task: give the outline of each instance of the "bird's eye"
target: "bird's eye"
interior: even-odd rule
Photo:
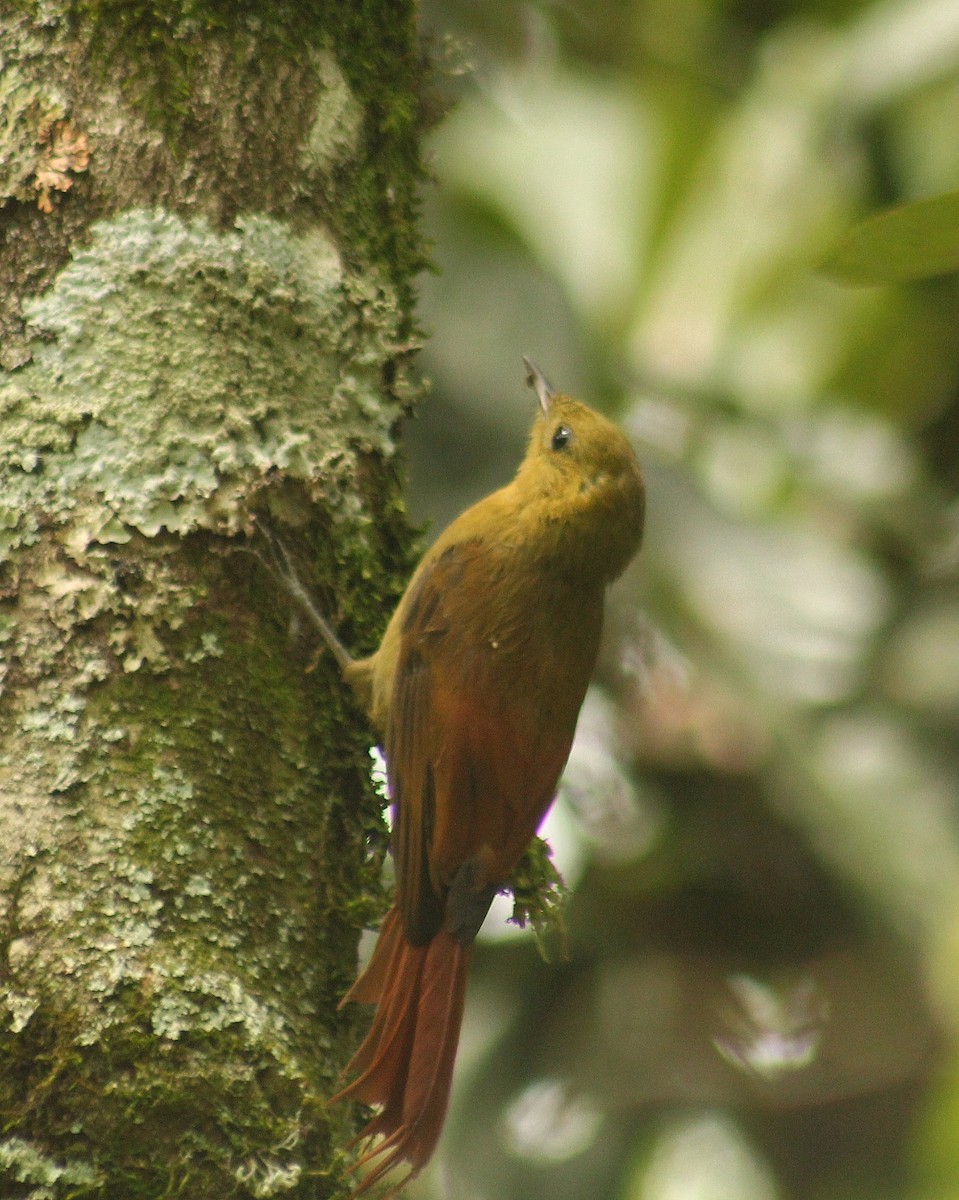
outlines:
[[[551,441],[551,448],[555,451],[559,451],[564,449],[569,445],[572,440],[572,431],[567,425],[559,425],[554,432]]]

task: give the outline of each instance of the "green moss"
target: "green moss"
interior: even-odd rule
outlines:
[[[552,850],[545,840],[536,836],[527,848],[510,881],[509,890],[515,900],[510,920],[522,928],[531,926],[539,951],[545,962],[549,960],[549,942],[558,937],[562,957],[568,957],[568,931],[565,915],[568,893],[564,880],[552,860]]]
[[[203,71],[211,41],[215,39],[238,50],[247,48],[251,39],[255,39],[260,59],[285,59],[302,54],[305,47],[318,44],[323,36],[322,6],[253,0],[75,0],[68,6],[73,35],[89,44],[101,69],[108,68],[118,55],[126,62],[127,89],[142,98],[153,121],[175,145],[185,122],[189,119],[199,74]]]
[[[350,243],[357,244],[363,260],[391,263],[391,279],[399,290],[403,309],[411,316],[405,333],[414,334],[412,279],[428,264],[418,226],[420,188],[425,176],[419,145],[424,123],[423,94],[427,84],[429,65],[417,42],[415,6],[390,4],[389,0],[363,0],[359,3],[328,4],[324,20],[339,64],[366,114],[364,154],[350,175],[349,186],[341,190],[336,222]]]
[[[13,1135],[0,1143],[0,1176],[7,1195],[28,1195],[39,1200],[59,1200],[91,1194],[121,1196],[126,1200],[184,1194],[200,1200],[275,1195],[304,1198],[332,1194],[332,1187],[318,1188],[319,1164],[331,1159],[331,1118],[305,1078],[267,1031],[250,1020],[258,1014],[232,1007],[233,1025],[204,1032],[183,1029],[159,1034],[144,1020],[149,1004],[132,992],[124,1018],[109,1027],[94,1046],[71,1052],[68,1064],[58,1056],[67,1050],[52,1040],[52,1028],[61,1028],[67,1015],[48,1010],[38,1014],[29,1035],[21,1038],[21,1049],[35,1051],[32,1061],[24,1052],[17,1091],[0,1083],[0,1104],[8,1121],[12,1100],[16,1127],[32,1126],[43,1131],[29,1136]],[[82,1086],[68,1087],[64,1065]],[[53,1138],[63,1150],[55,1155],[45,1148]],[[13,1191],[13,1184],[31,1185],[33,1191]]]
[[[208,70],[211,47],[243,64],[254,46],[258,65],[268,77],[291,62],[301,65],[323,99],[321,132],[313,125],[301,150],[308,157],[319,143],[345,138],[352,153],[327,176],[322,211],[352,268],[365,271],[376,262],[399,295],[406,339],[414,336],[412,280],[427,263],[418,226],[419,189],[425,177],[419,144],[428,64],[417,42],[416,5],[395,0],[331,0],[312,4],[256,0],[76,0],[71,9],[76,36],[89,43],[107,70],[122,62],[119,78],[178,154],[187,154],[197,116],[193,106],[198,81]],[[328,108],[329,89],[340,77],[348,82],[352,103]],[[343,124],[340,130],[330,128],[330,114]],[[276,179],[277,194],[284,195],[284,180]],[[265,197],[262,209],[273,207]]]
[[[194,567],[205,570],[204,605],[192,607],[175,629],[163,628],[163,668],[144,663],[89,693],[72,728],[70,805],[82,831],[82,849],[25,872],[7,921],[0,1002],[0,1121],[52,1170],[61,1162],[43,1147],[69,1148],[69,1162],[129,1198],[184,1193],[197,1197],[330,1194],[318,1189],[317,1164],[329,1164],[332,1144],[346,1144],[348,1111],[321,1103],[345,1055],[350,1023],[335,1007],[350,978],[357,930],[380,909],[378,862],[368,856],[363,828],[380,824],[379,805],[363,768],[367,740],[350,711],[350,697],[322,666],[308,673],[280,608],[255,603],[268,577],[251,556],[207,555],[196,545]],[[51,911],[59,914],[57,935],[48,945],[40,919]],[[237,587],[249,586],[252,603],[240,614],[235,607]],[[48,1195],[71,1196],[66,1177]]]

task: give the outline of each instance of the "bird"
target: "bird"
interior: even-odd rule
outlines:
[[[395,865],[395,899],[383,921],[371,959],[342,1001],[376,1005],[371,1027],[343,1074],[352,1079],[330,1101],[358,1100],[377,1109],[359,1136],[369,1147],[353,1166],[370,1166],[353,1195],[367,1191],[401,1164],[410,1168],[392,1195],[423,1169],[435,1150],[446,1115],[474,942],[495,894],[504,888],[553,801],[598,654],[606,591],[639,550],[644,529],[645,487],[638,460],[625,434],[601,413],[550,386],[538,366],[524,356],[527,378],[539,401],[526,452],[514,479],[461,513],[428,549],[415,570],[373,655],[355,660],[313,604],[311,614],[382,741],[392,813],[391,851]]]

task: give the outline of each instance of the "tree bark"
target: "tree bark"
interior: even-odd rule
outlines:
[[[410,279],[423,262],[415,220],[422,68],[407,0],[188,4],[49,1],[8,5],[0,21],[0,1117],[0,1178],[5,1196],[325,1196],[340,1193],[350,1113],[323,1106],[353,1038],[337,1002],[354,971],[358,932],[377,915],[379,805],[369,783],[368,734],[362,718],[280,582],[265,527],[277,533],[353,648],[370,649],[406,573],[409,542],[397,488],[395,425],[415,392],[404,371],[415,336]]]

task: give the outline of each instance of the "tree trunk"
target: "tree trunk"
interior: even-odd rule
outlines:
[[[421,74],[411,4],[401,0],[192,3],[8,3],[0,20],[0,735],[0,1179],[5,1197],[328,1196],[340,1190],[349,1112],[323,1107],[353,1038],[336,1004],[354,971],[358,930],[378,914],[378,861],[367,836],[380,827],[362,718],[280,582],[268,529],[280,538],[351,647],[370,649],[406,573],[408,541],[395,479],[395,425],[413,395],[403,371],[414,338],[410,279],[422,263],[415,221]]]

